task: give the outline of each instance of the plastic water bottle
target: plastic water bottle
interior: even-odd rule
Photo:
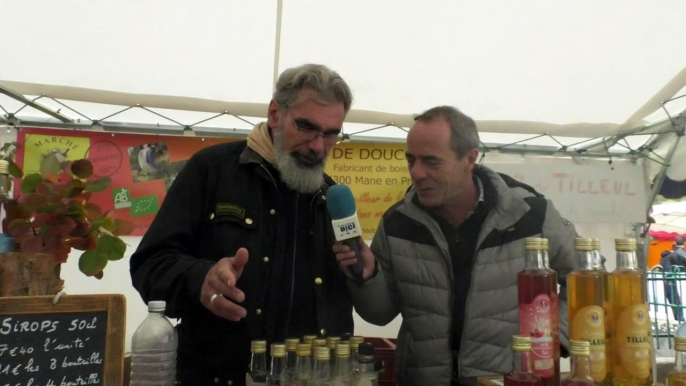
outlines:
[[[177,337],[174,327],[164,315],[166,301],[149,301],[148,306],[149,314],[134,333],[132,340],[131,386],[171,386],[175,384]]]

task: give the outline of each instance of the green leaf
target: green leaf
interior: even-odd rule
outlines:
[[[77,179],[73,179],[67,183],[62,191],[63,197],[72,198],[77,196],[84,190],[86,185],[82,181]]]
[[[103,191],[110,185],[112,181],[109,177],[105,177],[95,180],[86,182],[86,190],[89,192],[99,192]]]
[[[107,260],[113,260],[111,261],[119,260],[123,257],[126,250],[126,244],[122,240],[115,236],[103,235],[100,239],[96,248],[97,253],[106,256]]]
[[[7,159],[8,163],[9,161],[8,171],[11,176],[15,178],[21,178],[25,175],[24,174],[20,167],[11,159]]]
[[[101,272],[105,268],[107,264],[107,260],[105,256],[96,252],[98,250],[96,249],[84,252],[80,257],[79,262],[79,270],[88,276],[94,276]]]
[[[123,235],[128,235],[132,233],[135,229],[135,225],[131,222],[126,220],[116,219],[115,220],[115,228],[113,232],[114,234],[118,236]]]
[[[44,175],[49,174],[58,174],[61,170],[60,165],[60,161],[55,154],[51,154],[43,159],[40,164],[40,174]]]
[[[102,209],[96,204],[89,202],[88,202],[84,204],[84,208],[87,214],[87,218],[90,220],[95,220],[103,218]]]
[[[71,170],[74,175],[79,178],[85,179],[91,176],[93,172],[93,165],[89,160],[85,159],[81,159],[74,162],[71,166]]]
[[[8,228],[8,232],[14,237],[18,239],[24,236],[29,233],[32,228],[29,221],[25,219],[17,218],[9,223]]]
[[[40,173],[32,173],[25,176],[22,181],[20,189],[22,193],[28,194],[31,193],[35,193],[38,185],[44,181]]]
[[[89,233],[91,231],[100,230],[100,228],[104,229],[110,232],[114,231],[115,227],[115,221],[112,219],[107,218],[103,218],[101,219],[95,220],[89,225],[88,229]]]

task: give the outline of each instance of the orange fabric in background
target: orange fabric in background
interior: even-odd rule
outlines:
[[[661,256],[662,251],[666,250],[671,251],[674,244],[674,240],[662,240],[654,239],[650,241],[650,246],[648,256],[648,268],[652,268],[656,265],[660,264]]]

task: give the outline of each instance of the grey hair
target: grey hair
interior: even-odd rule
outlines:
[[[306,64],[300,66],[287,69],[278,78],[273,96],[282,111],[287,109],[300,102],[298,99],[300,92],[304,89],[312,89],[318,94],[317,103],[328,104],[343,103],[346,115],[350,109],[353,99],[352,92],[347,84],[338,73],[323,65],[315,64]]]
[[[479,149],[480,141],[477,129],[474,120],[454,107],[445,105],[431,108],[414,118],[415,121],[422,122],[429,122],[439,118],[443,118],[447,120],[451,129],[450,147],[456,155],[458,159],[462,159],[467,153],[473,149]]]

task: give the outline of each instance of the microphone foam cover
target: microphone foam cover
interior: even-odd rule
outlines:
[[[349,187],[345,185],[333,185],[327,191],[326,196],[327,208],[330,215],[333,220],[341,219],[355,215],[356,207],[354,197]]]

